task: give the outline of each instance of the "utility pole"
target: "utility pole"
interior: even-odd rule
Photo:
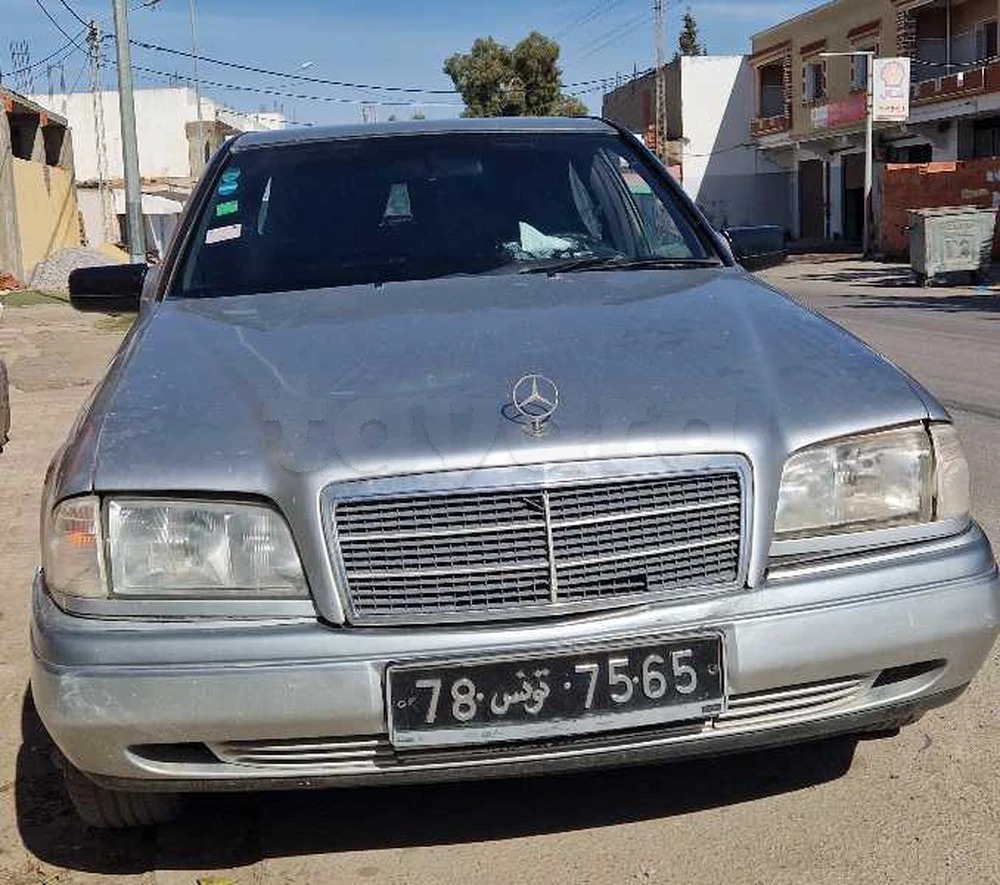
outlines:
[[[873,131],[874,103],[873,99],[874,59],[874,52],[867,52],[866,57],[866,95],[865,164],[864,199],[863,240],[863,249],[866,257],[870,257],[873,252],[873,217],[874,213],[873,196],[873,164],[874,160]]]
[[[198,54],[196,36],[195,13],[195,5],[194,0],[189,0],[189,19],[192,61],[197,113],[198,131],[198,163],[204,163],[204,130],[202,104],[200,90],[200,80],[198,70]]]
[[[125,202],[128,240],[130,259],[133,263],[145,263],[146,255],[141,200],[141,186],[137,142],[134,98],[130,54],[130,41],[125,0],[112,0],[116,36],[118,77],[125,191]]]
[[[88,23],[87,48],[90,67],[90,77],[97,160],[98,195],[100,206],[103,235],[107,242],[117,242],[120,235],[114,210],[113,198],[108,186],[108,171],[103,96],[100,71],[100,36],[98,28],[94,21]]]
[[[667,161],[666,152],[666,99],[664,77],[664,58],[663,35],[664,0],[653,0],[654,23],[655,61],[656,70],[655,75],[655,132],[656,152],[665,165]]]

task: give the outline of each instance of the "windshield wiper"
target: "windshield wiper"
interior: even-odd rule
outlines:
[[[607,270],[611,271],[624,270],[662,269],[667,270],[677,269],[712,268],[721,266],[721,262],[714,259],[676,258],[654,257],[637,259],[592,256],[590,257],[545,264],[523,268],[519,273],[528,274],[546,273],[551,276],[556,274],[594,270]]]

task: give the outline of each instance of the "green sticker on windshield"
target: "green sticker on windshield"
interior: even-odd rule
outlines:
[[[234,200],[220,203],[216,206],[216,217],[222,217],[237,213],[239,206],[238,201]]]

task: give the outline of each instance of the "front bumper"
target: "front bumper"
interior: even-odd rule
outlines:
[[[738,750],[897,724],[953,698],[974,678],[1000,631],[1000,581],[989,544],[977,526],[959,536],[900,549],[776,571],[760,589],[728,596],[542,622],[413,629],[363,629],[327,626],[315,620],[112,620],[71,616],[55,606],[38,575],[32,596],[33,694],[39,713],[60,749],[75,766],[106,785],[135,789],[191,790],[281,788],[500,776]],[[578,739],[475,749],[395,751],[387,740],[383,679],[386,663],[551,649],[576,643],[691,632],[709,628],[724,632],[729,713],[715,721]]]

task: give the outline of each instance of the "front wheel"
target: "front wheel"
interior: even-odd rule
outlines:
[[[68,795],[79,817],[87,824],[93,827],[115,829],[152,826],[172,821],[180,815],[182,808],[181,796],[169,793],[148,793],[113,791],[97,785],[64,758],[63,763],[64,781]]]

